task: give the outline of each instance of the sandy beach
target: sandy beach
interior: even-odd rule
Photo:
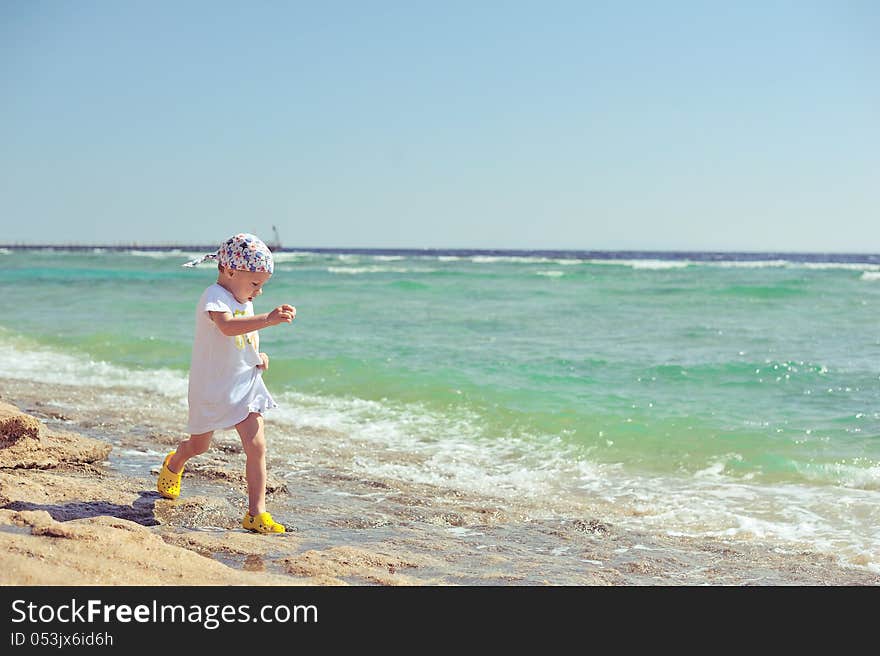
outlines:
[[[319,433],[304,436],[304,465],[292,473],[273,468],[270,443],[269,506],[290,531],[282,536],[257,536],[238,527],[245,501],[242,453],[234,433],[221,433],[208,453],[190,464],[183,479],[184,492],[176,502],[163,499],[155,492],[155,476],[162,457],[181,437],[153,408],[162,401],[145,392],[137,410],[112,406],[112,389],[97,392],[107,396],[106,413],[100,417],[81,415],[75,410],[81,388],[0,379],[0,547],[5,565],[0,574],[3,585],[741,585],[877,585],[880,577],[864,568],[839,566],[831,555],[786,550],[757,540],[696,539],[629,531],[585,507],[582,518],[536,517],[535,508],[461,491],[436,489],[392,479],[366,478],[348,469],[339,452],[346,445]]]

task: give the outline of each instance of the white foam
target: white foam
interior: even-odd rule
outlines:
[[[294,251],[290,252],[279,252],[273,253],[273,260],[275,263],[284,262],[299,262],[305,260],[321,259],[326,257],[324,254],[307,251]]]
[[[755,261],[730,261],[708,262],[699,262],[701,264],[723,268],[746,268],[750,269],[773,268],[783,268],[791,263],[785,260],[757,260]]]
[[[867,490],[880,491],[880,464],[875,464],[863,467],[840,462],[818,466],[810,464],[796,466],[797,471],[808,479],[821,484],[830,479],[840,481],[841,486]]]
[[[190,259],[197,257],[202,254],[191,253],[193,254],[187,254],[179,249],[161,250],[140,250],[133,249],[125,252],[125,254],[132,256],[159,259],[174,257],[178,257],[191,256]]]
[[[782,268],[815,270],[880,271],[880,264],[841,262],[798,262],[787,260],[755,260],[725,261],[680,260],[644,259],[591,259],[582,261],[587,264],[613,266],[625,266],[635,269],[658,270],[675,269],[693,266],[702,266],[718,268],[761,269],[768,268]]]
[[[875,490],[789,484],[761,484],[745,481],[722,473],[718,461],[703,471],[704,475],[687,478],[671,476],[639,476],[628,479],[624,471],[617,472],[614,485],[605,490],[605,497],[614,508],[633,510],[628,514],[625,510],[617,522],[643,531],[646,527],[680,536],[775,540],[794,548],[815,550],[837,555],[843,564],[853,564],[880,571],[880,532],[876,529],[880,522],[880,496]],[[584,485],[592,491],[594,486]]]
[[[328,267],[327,271],[331,273],[353,275],[379,273],[432,273],[436,269],[426,268],[391,267],[390,266],[373,265],[361,267]]]
[[[185,374],[167,369],[133,371],[127,368],[103,361],[94,361],[83,355],[69,354],[45,347],[28,344],[22,340],[9,339],[4,334],[4,339],[0,344],[0,370],[3,376],[11,379],[99,388],[119,387],[152,391],[173,398],[185,398],[187,391],[187,378]]]
[[[471,262],[478,263],[545,263],[554,262],[554,260],[546,257],[511,256],[510,256],[474,256],[469,258]]]
[[[597,480],[603,477],[599,469],[556,440],[526,434],[508,435],[501,438],[487,434],[481,417],[462,409],[456,414],[438,414],[418,404],[400,405],[356,399],[311,396],[288,392],[276,396],[281,407],[273,415],[275,420],[298,428],[317,427],[335,431],[342,435],[376,444],[379,448],[360,453],[353,465],[357,470],[416,483],[429,484],[512,498],[524,495],[540,499],[559,490],[556,481],[589,478]],[[393,458],[395,452],[406,454],[406,458]]]
[[[699,262],[698,264],[723,268],[774,268],[801,269],[822,271],[829,270],[854,271],[880,271],[880,265],[867,263],[833,262],[798,262],[786,260],[759,260],[756,261]]]
[[[589,264],[619,266],[629,267],[635,269],[656,270],[679,269],[690,266],[695,263],[688,260],[670,260],[644,259],[616,260],[593,259],[584,261]]]
[[[701,478],[718,477],[723,474],[726,466],[725,462],[716,462],[711,465],[694,473],[694,477]]]
[[[561,271],[551,270],[548,271],[536,271],[536,275],[554,278],[562,277],[565,273]]]
[[[635,269],[664,270],[667,269],[679,269],[691,266],[693,263],[689,261],[677,261],[655,260],[634,260],[628,264]]]
[[[824,262],[806,262],[802,263],[788,263],[793,268],[802,268],[820,270],[832,270],[837,269],[842,270],[865,271],[880,271],[880,265],[864,263],[846,263]]]
[[[863,280],[880,280],[880,264],[851,262],[799,262],[785,259],[763,260],[734,260],[712,261],[685,259],[678,260],[655,258],[604,259],[554,258],[539,256],[478,255],[472,256],[442,255],[382,255],[335,253],[323,253],[306,250],[274,253],[275,263],[331,260],[343,265],[350,265],[368,261],[383,263],[410,260],[432,260],[440,262],[452,262],[465,261],[477,264],[555,264],[561,266],[594,265],[627,267],[637,270],[670,270],[691,267],[701,267],[751,269],[778,268],[817,270],[861,271]],[[157,250],[145,250],[134,249],[126,251],[127,255],[160,259],[178,257],[191,260],[203,253],[186,253],[179,249]],[[406,273],[413,269],[384,269],[369,266],[360,268],[331,267],[329,272],[354,274],[383,272]],[[10,254],[10,249],[0,249],[0,254]],[[51,249],[41,249],[46,252],[55,252]],[[95,252],[102,252],[106,249],[95,249]]]

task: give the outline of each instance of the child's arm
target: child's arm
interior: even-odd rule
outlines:
[[[268,370],[269,360],[268,355],[260,352],[259,347],[259,331],[253,333],[253,337],[254,341],[253,344],[254,348],[258,354],[262,361],[262,365],[257,365],[257,368],[265,371]]]
[[[285,304],[275,308],[271,312],[253,316],[243,317],[235,317],[229,312],[209,311],[211,318],[223,334],[227,336],[236,336],[241,335],[285,322],[290,324],[296,316],[296,310],[293,306]]]

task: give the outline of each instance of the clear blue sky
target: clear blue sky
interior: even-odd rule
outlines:
[[[284,246],[750,250],[880,252],[880,3],[871,0],[812,2],[662,2],[448,1],[438,2],[40,2],[0,2],[0,242],[217,242],[237,231],[253,231],[267,239],[277,224]]]

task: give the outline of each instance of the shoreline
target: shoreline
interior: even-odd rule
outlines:
[[[291,472],[269,460],[268,504],[274,516],[292,530],[282,536],[257,536],[239,527],[244,505],[243,455],[234,433],[219,433],[210,451],[191,463],[184,477],[184,494],[176,501],[161,499],[155,491],[155,476],[163,456],[181,438],[150,409],[151,403],[168,401],[143,392],[137,409],[107,407],[104,416],[92,417],[72,409],[79,389],[0,378],[0,402],[8,417],[20,410],[40,421],[40,439],[24,438],[17,448],[0,439],[0,514],[0,548],[11,564],[0,576],[3,585],[168,585],[879,585],[880,577],[865,568],[838,565],[830,554],[778,549],[778,545],[751,541],[674,537],[627,530],[585,507],[581,518],[536,517],[527,507],[469,493],[364,476],[337,463],[333,455],[338,436],[305,436],[311,449]],[[66,440],[67,448],[51,455],[58,440]],[[95,541],[101,544],[101,559],[94,555]]]

